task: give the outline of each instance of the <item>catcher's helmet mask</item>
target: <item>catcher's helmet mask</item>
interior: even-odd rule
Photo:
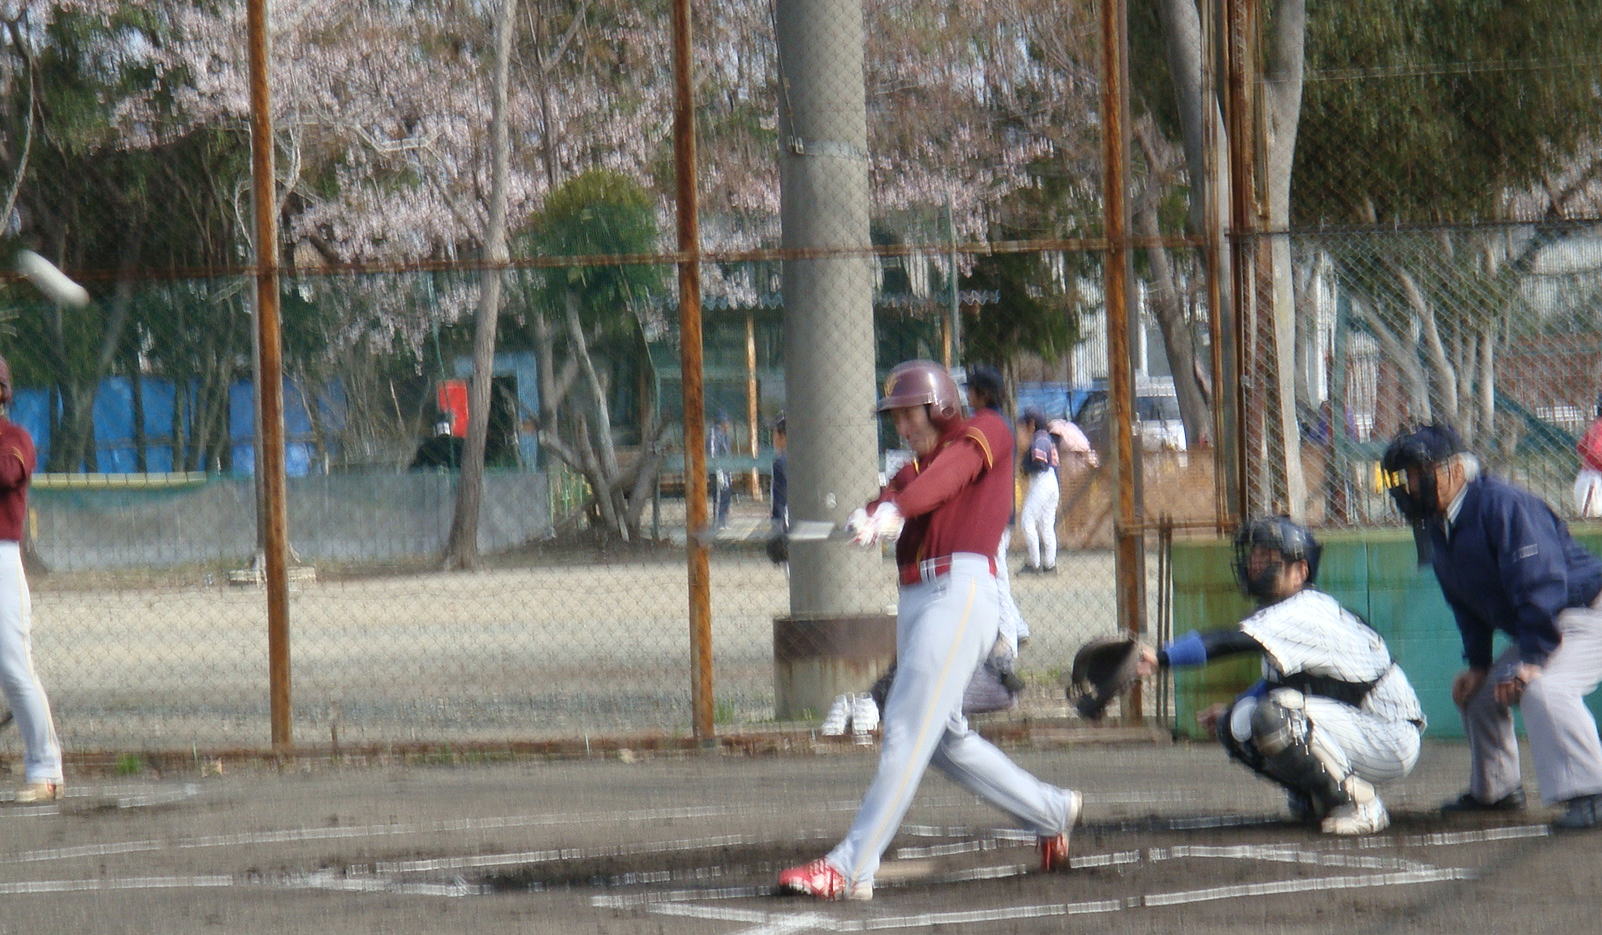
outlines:
[[[1316,579],[1321,547],[1310,531],[1285,516],[1274,516],[1255,519],[1243,525],[1235,536],[1233,569],[1243,593],[1261,600],[1272,600],[1275,596],[1275,584],[1287,562],[1304,561],[1307,566],[1306,585],[1312,585]],[[1253,551],[1260,548],[1272,550],[1280,557],[1252,574],[1250,561]]]
[[[1436,468],[1452,457],[1468,450],[1455,431],[1446,423],[1436,423],[1401,432],[1390,443],[1381,460],[1382,470],[1386,473],[1388,490],[1402,515],[1410,522],[1416,524],[1440,514]],[[1410,468],[1418,471],[1418,491],[1410,491],[1406,475]]]
[[[876,412],[883,413],[896,409],[925,405],[931,424],[942,434],[961,421],[963,417],[961,395],[956,383],[947,369],[935,362],[926,360],[911,360],[898,365],[889,372],[884,384],[884,395],[878,400]]]

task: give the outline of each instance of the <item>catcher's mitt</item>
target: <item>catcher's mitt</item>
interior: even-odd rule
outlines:
[[[1098,720],[1115,697],[1136,680],[1136,672],[1140,654],[1140,643],[1131,637],[1096,638],[1083,645],[1075,655],[1067,688],[1067,697],[1080,716],[1092,720]]]

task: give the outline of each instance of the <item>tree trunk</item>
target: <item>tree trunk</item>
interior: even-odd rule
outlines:
[[[472,383],[469,398],[469,423],[453,518],[442,564],[449,569],[474,569],[478,564],[477,533],[483,486],[484,461],[501,289],[508,252],[506,237],[506,212],[509,153],[508,132],[508,72],[517,0],[503,0],[496,23],[491,132],[492,175],[488,229],[485,244],[485,260],[489,264],[483,271],[475,325]]]
[[[1151,308],[1161,331],[1187,439],[1192,444],[1204,437],[1211,437],[1211,420],[1197,374],[1197,360],[1192,332],[1178,286],[1176,273],[1168,249],[1161,246],[1151,246],[1148,251],[1152,266],[1151,276],[1153,287]],[[1152,198],[1143,198],[1135,208],[1134,221],[1139,236],[1155,241],[1160,236],[1156,208]]]

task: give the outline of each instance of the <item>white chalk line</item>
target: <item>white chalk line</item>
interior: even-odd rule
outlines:
[[[799,914],[749,910],[687,902],[649,904],[645,907],[649,913],[708,920],[751,923],[756,925],[738,935],[789,935],[810,931],[852,932],[949,926],[967,926],[1053,916],[1096,914],[1181,905],[1229,899],[1254,898],[1300,893],[1426,884],[1475,878],[1472,871],[1462,868],[1433,868],[1426,870],[1379,874],[1339,876],[1245,884],[1087,901],[861,919],[837,919],[815,911]],[[612,905],[596,900],[591,905]]]
[[[227,887],[235,885],[233,877],[223,875],[195,875],[190,876],[137,877],[129,878],[102,878],[71,880],[49,880],[8,883],[0,883],[0,895],[19,895],[49,893],[150,889]]]
[[[608,825],[625,825],[633,822],[725,817],[748,811],[743,807],[696,806],[665,809],[649,809],[623,813],[611,812],[582,815],[521,815],[337,827],[299,828],[180,837],[165,841],[149,839],[75,847],[38,849],[0,856],[0,864],[46,861],[109,854],[142,852],[154,850],[249,846],[266,844],[495,830],[575,824]]]
[[[492,889],[458,880],[447,883],[399,881],[391,874],[489,866],[504,863],[569,860],[606,856],[660,853],[751,842],[741,836],[683,839],[596,849],[556,849],[517,855],[485,855],[380,864],[376,875],[360,867],[272,878],[211,875],[50,880],[0,884],[0,895],[77,891],[246,886],[370,893],[377,892],[453,898],[488,893]],[[1189,848],[1185,856],[1220,856],[1367,868],[1398,867],[1400,872],[1232,886],[1142,897],[1134,900],[1096,900],[1048,906],[849,922],[829,926],[838,931],[975,923],[1025,917],[1014,913],[1057,914],[1099,913],[1142,905],[1161,905],[1327,889],[1416,884],[1472,878],[1472,871],[1381,858],[1344,860],[1336,855],[1298,852],[1300,845],[1284,844],[1245,848]],[[164,842],[150,839],[35,850],[0,858],[2,864],[110,856],[173,848],[201,848],[332,839],[558,825],[592,820],[600,816],[523,815],[341,828],[306,828],[185,838]],[[1422,847],[1455,846],[1551,835],[1548,825],[1527,825],[1342,842],[1359,849],[1401,845]],[[641,897],[596,897],[593,905],[643,906],[649,911],[691,915],[714,907],[695,907],[691,900],[752,898],[771,895],[771,887],[729,887],[718,890],[685,890]],[[750,811],[744,807],[695,806],[638,810],[621,817],[626,821],[714,817]],[[174,790],[118,792],[118,807],[138,807],[192,798],[200,792],[195,783]],[[1070,867],[1081,868],[1140,862],[1139,851],[1073,857]],[[1029,869],[1020,864],[962,871],[953,878],[981,879],[1015,875]],[[1239,822],[1239,818],[1203,818],[1172,821],[1169,826],[1209,827]],[[972,833],[971,829],[919,826],[909,829],[916,837]],[[788,925],[794,914],[755,913],[749,919],[763,925]],[[994,835],[1001,840],[1029,841],[1032,834],[1001,828]],[[854,809],[855,803],[831,804],[827,811]],[[970,845],[952,845],[952,854],[975,849]],[[815,912],[805,925],[817,927]],[[647,873],[636,876],[648,882],[654,875]],[[52,806],[30,811],[56,811]],[[616,812],[605,819],[619,821]]]
[[[1082,856],[1069,861],[1074,868],[1182,859],[1234,859],[1388,871],[1251,883],[1078,902],[858,920],[838,919],[811,912],[800,914],[748,910],[707,904],[709,899],[736,899],[771,893],[767,888],[728,888],[715,895],[696,890],[592,898],[592,907],[642,908],[649,913],[754,924],[739,935],[789,935],[809,931],[843,932],[996,923],[1022,918],[1101,913],[1233,899],[1258,898],[1299,893],[1428,884],[1473,879],[1476,872],[1464,867],[1439,867],[1411,859],[1321,852],[1294,841],[1278,844],[1230,846],[1185,846]],[[1390,843],[1424,847],[1451,846],[1541,836],[1551,832],[1544,826],[1515,827],[1394,838]],[[935,882],[1004,878],[1031,872],[1028,865],[1002,865],[977,868],[940,875]],[[913,850],[920,856],[933,848],[917,848]],[[987,849],[969,846],[960,853]],[[1367,846],[1382,846],[1381,840]]]
[[[1430,864],[1400,857],[1366,857],[1313,850],[1294,844],[1273,845],[1241,845],[1223,846],[1189,845],[1152,849],[1149,855],[1151,861],[1185,858],[1211,858],[1308,865],[1345,867],[1374,870],[1415,870],[1431,868]]]

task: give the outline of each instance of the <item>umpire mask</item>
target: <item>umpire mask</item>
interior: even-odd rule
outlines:
[[[1399,433],[1386,449],[1381,462],[1390,495],[1405,519],[1416,525],[1441,513],[1435,469],[1447,459],[1467,449],[1450,425],[1438,423]],[[1410,489],[1407,477],[1408,469],[1416,469],[1418,482],[1416,491]]]

